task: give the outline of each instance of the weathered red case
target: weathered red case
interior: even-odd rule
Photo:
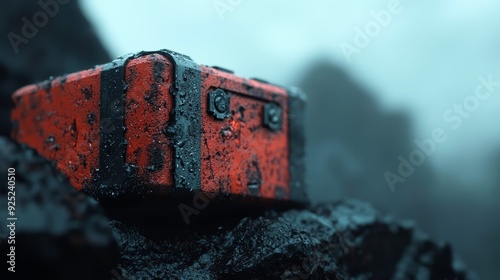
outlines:
[[[298,89],[289,90],[258,80],[241,78],[222,68],[197,65],[189,57],[167,50],[153,52],[145,52],[120,58],[108,64],[21,88],[13,96],[15,107],[12,112],[13,138],[33,148],[48,159],[55,161],[56,165],[69,179],[75,188],[89,193],[98,199],[117,197],[121,195],[165,195],[184,190],[200,190],[205,193],[223,194],[305,202],[303,127],[305,96]]]

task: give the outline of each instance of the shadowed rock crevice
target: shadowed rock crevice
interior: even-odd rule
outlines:
[[[303,210],[292,210],[280,213],[271,211],[262,216],[254,218],[243,218],[234,228],[221,226],[217,232],[189,231],[160,240],[148,239],[142,228],[112,221],[112,227],[121,249],[121,257],[118,268],[124,275],[133,278],[158,278],[170,277],[174,279],[260,279],[264,278],[277,279],[474,279],[465,270],[454,267],[461,262],[453,256],[448,245],[437,245],[410,223],[399,223],[377,213],[370,205],[357,201],[343,201],[343,202],[324,204]]]

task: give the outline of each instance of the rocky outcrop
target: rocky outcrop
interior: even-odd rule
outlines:
[[[0,250],[4,259],[2,273],[7,272],[6,261],[11,261],[10,252],[14,250],[15,274],[7,274],[9,280],[13,276],[38,276],[42,275],[48,279],[94,279],[109,275],[116,262],[118,255],[117,245],[109,226],[109,221],[104,215],[96,201],[77,191],[70,185],[66,178],[56,171],[48,161],[35,154],[32,150],[20,146],[0,136],[0,178],[3,185],[0,189],[0,220],[2,220]],[[14,168],[15,185],[12,189],[7,188],[7,177],[9,168]],[[8,196],[16,200],[10,199],[14,204],[8,204],[14,208],[7,209]],[[4,223],[14,223],[15,227],[8,229]],[[8,238],[13,235],[14,243]],[[7,218],[16,218],[16,220],[7,220]]]
[[[143,232],[138,228],[114,221],[112,227],[120,247],[121,256],[118,268],[124,276],[133,279],[151,278],[174,279],[471,279],[475,278],[464,270],[448,245],[434,243],[411,223],[399,223],[380,215],[368,204],[356,201],[345,201],[336,203],[319,205],[309,209],[293,210],[280,213],[271,211],[262,216],[251,218],[244,218],[234,226],[221,225],[216,232],[185,231],[180,234],[158,239],[148,237],[148,232]]]
[[[65,178],[54,169],[50,163],[33,152],[6,139],[0,139],[0,166],[2,181],[7,183],[7,168],[15,168],[16,184],[16,263],[19,274],[38,275],[50,275],[52,279],[108,279],[112,278],[147,279],[392,279],[472,279],[454,255],[448,245],[435,243],[410,223],[401,223],[382,216],[368,204],[356,201],[345,201],[280,212],[270,210],[262,215],[254,215],[229,221],[219,217],[204,217],[213,226],[203,227],[192,225],[184,228],[157,218],[142,224],[108,219],[94,200],[74,190]],[[2,230],[1,252],[8,252],[7,234]],[[6,210],[7,188],[0,188],[0,200]],[[0,220],[6,221],[8,211],[1,210]]]

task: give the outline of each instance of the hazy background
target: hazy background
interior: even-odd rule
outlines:
[[[353,44],[354,27],[363,28],[372,18],[371,12],[385,9],[390,1],[302,1],[251,1],[246,0],[194,1],[150,1],[147,5],[135,2],[83,0],[81,5],[112,55],[117,56],[146,49],[151,50],[167,48],[187,54],[201,64],[225,66],[244,76],[251,77],[257,76],[283,85],[298,85],[302,76],[318,62],[328,62],[346,71],[356,83],[367,89],[379,108],[389,111],[404,111],[410,118],[414,138],[428,138],[435,127],[443,127],[442,113],[455,103],[462,102],[464,97],[473,93],[478,83],[477,77],[497,72],[500,61],[500,16],[500,2],[492,0],[429,1],[400,0],[402,10],[360,54],[353,55],[351,64],[345,59],[339,46],[343,42]],[[444,176],[451,176],[474,185],[486,175],[485,160],[500,143],[500,131],[493,119],[499,116],[500,97],[488,99],[472,117],[442,145],[432,158],[432,166]],[[475,186],[470,195],[488,197],[492,185]],[[232,9],[219,14],[214,6],[221,6],[229,5]],[[450,191],[471,191],[467,188],[453,187]]]
[[[492,280],[500,275],[500,225],[498,221],[500,212],[500,90],[485,101],[455,131],[443,119],[443,113],[473,93],[479,84],[478,77],[498,73],[500,61],[500,2],[491,0],[400,1],[401,12],[392,16],[390,23],[349,61],[340,48],[341,43],[354,44],[355,28],[364,29],[373,18],[372,12],[386,9],[391,1],[338,0],[334,1],[227,1],[159,1],[137,2],[88,0],[80,2],[84,11],[113,56],[144,50],[167,48],[189,55],[198,63],[226,67],[245,77],[258,77],[283,85],[297,85],[307,91],[310,98],[308,118],[308,162],[311,198],[315,201],[326,201],[349,197],[366,200],[397,217],[413,219],[435,238],[450,242],[465,262],[483,278]],[[410,152],[416,148],[413,140],[429,138],[435,128],[442,128],[447,136],[446,142],[437,145],[434,153],[402,184],[396,185],[396,191],[392,193],[383,176],[386,170],[396,173],[400,155],[407,159]]]
[[[309,109],[307,113],[307,160],[310,199],[315,202],[336,200],[349,197],[369,201],[382,211],[401,219],[412,219],[434,238],[451,243],[467,265],[484,279],[497,279],[500,274],[500,157],[500,87],[487,99],[456,129],[443,119],[443,114],[473,94],[480,83],[478,78],[496,74],[495,81],[500,81],[500,2],[491,0],[399,0],[399,10],[358,53],[346,59],[340,46],[347,44],[355,45],[356,29],[364,29],[374,21],[374,14],[389,8],[393,0],[369,1],[356,0],[316,1],[255,0],[151,1],[86,0],[78,1],[112,58],[126,53],[167,48],[191,56],[197,63],[228,68],[245,77],[258,77],[278,84],[303,88],[309,94]],[[78,34],[77,39],[67,41],[66,32],[75,32],[68,14],[61,13],[49,21],[16,56],[9,44],[2,45],[0,51],[0,79],[2,92],[9,92],[32,80],[12,82],[14,77],[37,72],[31,79],[42,80],[51,75],[60,75],[60,69],[80,69],[81,65],[108,60],[106,52],[92,53],[101,46],[92,33]],[[448,136],[404,183],[397,184],[393,193],[384,178],[386,170],[398,174],[399,155],[406,159],[417,147],[413,141],[430,138],[435,128],[441,128]],[[20,30],[21,18],[41,10],[35,3],[28,11],[20,8],[26,5],[8,4],[2,32]],[[8,108],[8,94],[0,96],[0,108]],[[76,9],[76,2],[59,9]],[[2,124],[2,134],[9,130]]]

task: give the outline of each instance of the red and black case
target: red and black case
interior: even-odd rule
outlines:
[[[258,80],[241,78],[222,68],[199,65],[186,56],[167,50],[144,52],[120,58],[108,64],[21,88],[13,96],[15,107],[12,112],[13,128],[12,136],[19,142],[26,144],[56,163],[57,168],[65,174],[76,189],[84,191],[99,199],[119,197],[124,195],[143,196],[156,196],[173,195],[177,192],[200,190],[205,193],[298,202],[306,202],[304,175],[304,117],[305,95],[298,89],[287,89]]]

